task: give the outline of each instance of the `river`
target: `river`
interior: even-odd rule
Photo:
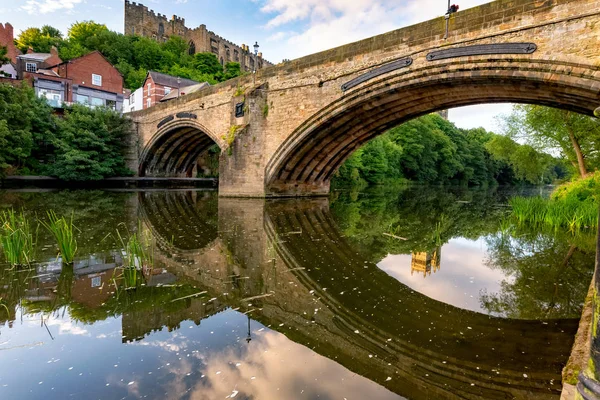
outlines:
[[[74,219],[79,247],[72,267],[62,264],[51,236],[41,225],[37,232],[37,261],[29,268],[0,264],[0,317],[0,399],[119,399],[123,398],[174,399],[559,399],[562,370],[569,356],[586,293],[594,271],[595,236],[520,226],[510,219],[507,201],[516,191],[409,187],[405,188],[334,192],[328,199],[286,200],[226,199],[211,191],[0,191],[0,209],[21,210],[33,225],[51,210]],[[142,268],[134,286],[125,286],[122,266],[127,258],[123,242],[135,232],[148,241],[153,263]]]

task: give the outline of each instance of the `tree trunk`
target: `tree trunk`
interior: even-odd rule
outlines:
[[[585,164],[584,157],[580,145],[567,121],[567,130],[575,152],[577,159],[580,174],[583,179],[587,174],[587,170]],[[567,112],[567,120],[569,117],[571,112]]]

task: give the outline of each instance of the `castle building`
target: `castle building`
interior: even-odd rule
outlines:
[[[440,260],[441,262],[441,248],[437,248],[430,252],[412,252],[411,269],[411,276],[416,272],[418,274],[422,274],[424,278],[430,275],[439,271],[441,267]]]
[[[222,65],[232,61],[240,64],[241,70],[249,72],[269,66],[274,65],[263,59],[261,52],[256,57],[245,44],[239,45],[233,43],[208,30],[204,24],[194,29],[189,28],[185,26],[185,19],[174,15],[169,19],[163,14],[157,13],[142,4],[125,0],[124,7],[124,34],[129,35],[136,35],[153,39],[159,42],[164,42],[171,36],[178,36],[184,38],[188,43],[188,50],[190,55],[206,52],[215,54]]]

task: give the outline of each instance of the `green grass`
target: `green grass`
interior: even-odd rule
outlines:
[[[0,244],[4,253],[7,262],[14,266],[18,266],[29,265],[34,258],[35,242],[35,235],[29,223],[22,212],[17,214],[13,209],[0,213]]]
[[[574,233],[584,229],[598,228],[598,204],[594,198],[588,198],[582,201],[576,201],[571,198],[563,199],[546,199],[539,197],[528,198],[518,197],[510,199],[510,204],[512,208],[513,215],[519,223],[526,223],[536,225],[547,225],[556,228],[567,228]]]
[[[69,220],[68,220],[63,217],[58,217],[54,211],[50,211],[47,213],[48,217],[48,221],[41,221],[42,225],[53,235],[57,243],[60,255],[62,258],[63,263],[69,264],[73,263],[74,257],[77,250],[77,244],[74,233],[76,228],[73,224],[73,214]]]

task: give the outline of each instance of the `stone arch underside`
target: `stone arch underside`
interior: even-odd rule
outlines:
[[[204,128],[196,124],[190,124],[184,123],[166,127],[158,131],[146,146],[142,154],[139,170],[139,176],[170,177],[190,177],[199,157],[209,150],[216,143],[207,132]]]
[[[455,61],[451,63],[434,65],[417,71],[410,71],[368,82],[357,89],[352,89],[309,119],[293,132],[278,149],[267,166],[265,182],[267,196],[291,196],[325,194],[329,193],[329,182],[333,175],[351,154],[371,139],[404,122],[432,112],[455,107],[487,103],[525,103],[556,107],[590,115],[600,103],[600,67],[541,60],[505,60],[501,63],[482,60],[478,63],[468,60],[472,63]]]

